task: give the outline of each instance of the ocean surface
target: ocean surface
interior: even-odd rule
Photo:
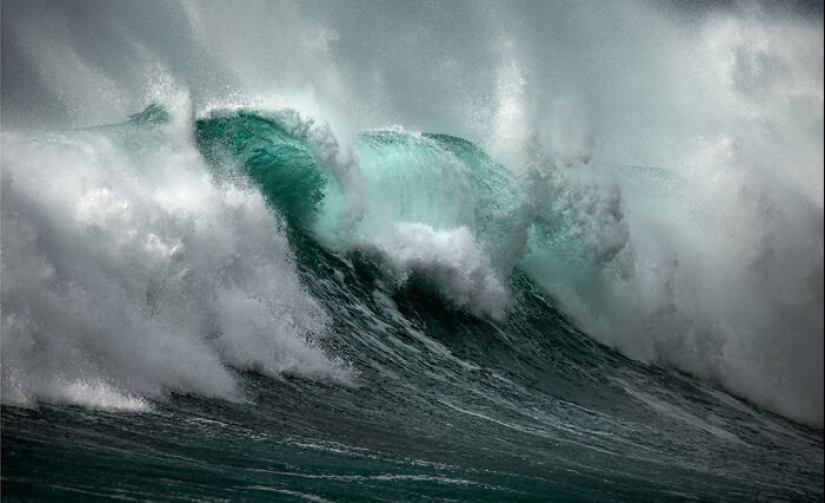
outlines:
[[[4,501],[305,501],[812,502],[825,500],[823,416],[823,9],[816,3],[702,4],[627,2],[45,2],[2,2],[2,107],[0,140],[2,399],[0,495]]]

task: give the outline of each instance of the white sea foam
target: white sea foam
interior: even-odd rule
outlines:
[[[448,301],[454,305],[479,314],[488,315],[499,319],[503,317],[509,301],[509,293],[499,277],[500,273],[491,266],[489,259],[466,227],[442,230],[437,230],[425,224],[399,222],[384,234],[372,236],[360,246],[380,253],[380,258],[388,263],[396,280],[400,283],[405,283],[413,273],[423,274]]]
[[[257,192],[216,184],[186,134],[172,126],[159,128],[82,131],[34,138],[12,133],[2,134],[2,367],[4,403],[66,402],[106,408],[142,408],[141,397],[157,397],[172,391],[233,399],[243,396],[231,369],[256,370],[273,376],[286,373],[315,377],[347,379],[346,367],[329,359],[316,345],[326,332],[327,314],[301,286],[290,247],[272,211]]]

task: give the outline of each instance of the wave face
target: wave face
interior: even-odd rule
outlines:
[[[221,499],[370,500],[469,499],[815,501],[823,498],[823,66],[822,12],[811,6],[688,7],[663,4],[572,5],[432,4],[403,8],[392,4],[109,4],[20,2],[3,2],[1,213],[3,487],[12,496],[63,500],[71,494],[149,499]],[[72,468],[49,460],[71,452],[81,460]],[[166,482],[149,489],[160,469]]]

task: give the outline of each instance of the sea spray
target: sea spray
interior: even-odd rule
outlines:
[[[821,10],[763,4],[702,7],[640,2],[599,4],[430,4],[402,10],[389,5],[271,4],[245,3],[239,8],[218,5],[168,4],[145,7],[126,2],[99,9],[78,2],[55,4],[36,1],[3,4],[3,125],[5,131],[55,129],[117,122],[147,106],[146,83],[166,74],[190,93],[196,118],[218,102],[280,102],[279,108],[313,108],[311,115],[334,124],[339,147],[356,143],[356,132],[401,124],[409,131],[431,131],[471,140],[518,177],[527,174],[535,152],[558,167],[577,161],[592,180],[565,188],[570,169],[550,172],[567,174],[531,197],[537,216],[556,205],[584,216],[591,205],[599,216],[577,228],[582,245],[603,249],[601,265],[546,276],[536,268],[535,277],[558,299],[572,299],[563,308],[595,337],[630,356],[710,378],[732,392],[793,418],[821,426],[822,418],[822,303],[823,84]],[[521,255],[527,225],[521,217],[500,253],[473,234],[498,271],[508,271]],[[347,195],[365,185],[361,181],[340,190]],[[360,193],[341,206],[371,199]],[[550,213],[540,218],[555,225],[560,219]]]
[[[823,313],[822,262],[822,19],[805,21],[793,13],[781,14],[760,7],[704,12],[684,25],[680,17],[635,3],[631,8],[611,9],[607,17],[593,15],[588,5],[574,12],[589,19],[582,34],[540,29],[528,22],[523,34],[503,36],[506,59],[499,68],[491,145],[494,156],[529,180],[536,221],[531,230],[531,248],[523,266],[552,293],[590,334],[632,357],[678,368],[714,381],[762,405],[811,424],[822,425],[822,360]],[[605,37],[607,19],[622,26],[632,18],[644,20],[646,30],[631,30],[628,39]],[[539,47],[563,48],[563,54],[546,56],[553,65],[535,65]],[[576,67],[570,63],[571,54],[594,64]],[[655,47],[640,42],[646,36],[660,40]],[[616,44],[603,51],[597,50],[606,39]],[[563,32],[579,43],[564,43]],[[578,36],[593,36],[592,45]]]

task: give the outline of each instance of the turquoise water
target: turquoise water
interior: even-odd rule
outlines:
[[[631,359],[585,334],[543,284],[536,257],[561,257],[559,249],[578,254],[580,268],[590,260],[574,211],[548,223],[548,208],[531,204],[529,182],[509,172],[472,143],[453,136],[370,130],[358,136],[352,159],[328,154],[325,131],[303,127],[291,113],[250,109],[211,111],[180,132],[167,111],[151,107],[123,124],[36,138],[4,137],[4,232],[16,225],[15,242],[25,242],[25,226],[39,226],[43,242],[34,247],[35,265],[4,241],[4,267],[19,272],[3,282],[4,324],[4,394],[17,400],[2,407],[2,496],[4,500],[88,501],[98,499],[177,501],[822,501],[823,430],[791,421],[728,392],[715,381]],[[28,173],[21,158],[44,150],[108,173],[99,188],[54,205],[79,220],[72,235],[42,224],[60,221],[48,204],[33,213]],[[29,299],[29,312],[49,337],[34,335],[22,349],[27,315],[16,299]],[[246,334],[250,323],[280,345],[232,339],[230,332]],[[129,340],[148,328],[169,334],[150,340],[159,354]],[[219,207],[210,221],[180,209],[181,197],[194,207]],[[35,270],[50,259],[54,267],[33,280],[22,272]],[[165,337],[195,340],[183,353]],[[269,316],[288,321],[268,326],[253,316]],[[193,356],[198,350],[221,359],[214,369],[212,360]],[[210,380],[223,371],[232,384]],[[40,357],[55,370],[44,373]],[[181,190],[162,196],[169,184]],[[147,211],[130,213],[137,203]]]

